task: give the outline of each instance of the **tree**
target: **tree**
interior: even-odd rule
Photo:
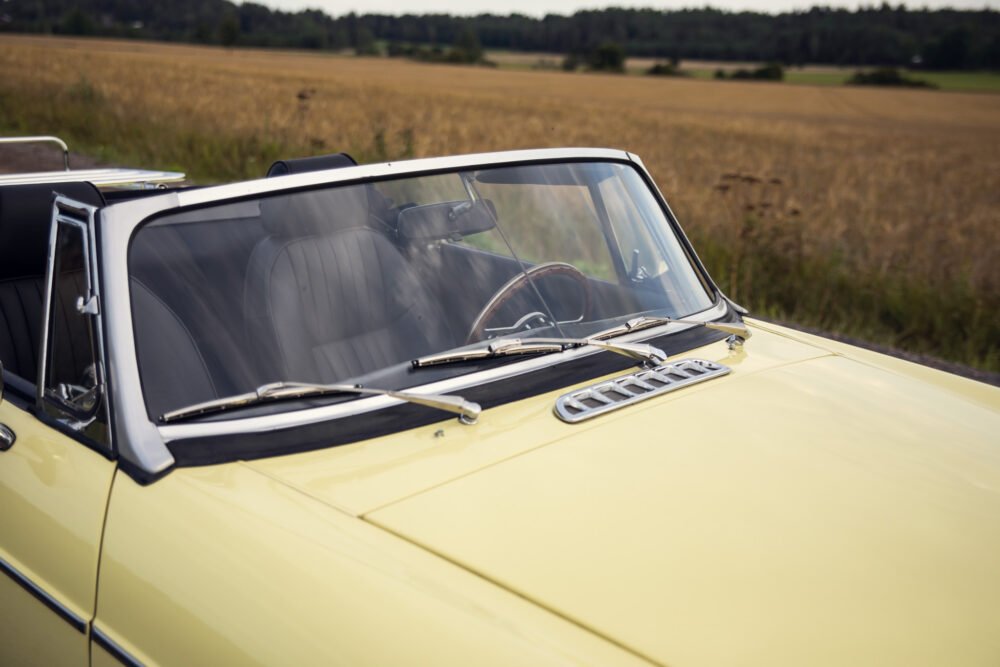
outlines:
[[[466,26],[459,34],[453,46],[453,51],[459,56],[459,60],[463,62],[475,63],[483,60],[483,50],[480,41],[476,32],[471,26]]]
[[[625,68],[625,51],[620,45],[614,42],[604,42],[591,52],[588,58],[588,65],[590,69],[597,71],[605,71],[623,73]]]
[[[361,25],[357,30],[355,38],[355,51],[356,55],[361,56],[378,55],[379,52],[375,40],[375,36],[367,26]]]
[[[923,55],[923,63],[925,67],[932,69],[962,69],[966,67],[969,53],[970,31],[963,27],[951,30],[939,39],[932,42],[925,48]]]
[[[93,22],[87,14],[79,8],[74,8],[65,14],[60,22],[59,31],[65,34],[76,35],[92,35],[95,31],[95,27]]]
[[[240,34],[240,26],[238,18],[234,13],[229,13],[222,19],[218,30],[220,43],[225,47],[231,47],[235,45],[239,38]]]

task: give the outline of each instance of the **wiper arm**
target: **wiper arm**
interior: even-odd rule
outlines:
[[[459,396],[446,394],[422,394],[406,391],[379,389],[347,384],[320,384],[293,382],[275,382],[262,385],[252,392],[222,398],[193,405],[166,413],[160,417],[160,421],[166,423],[204,414],[229,410],[275,400],[342,394],[381,395],[457,414],[462,424],[472,424],[476,422],[482,410],[478,403],[468,401]]]
[[[730,341],[730,345],[741,344],[752,336],[752,332],[743,322],[734,322],[724,323],[683,319],[660,316],[642,316],[629,320],[621,325],[616,326],[594,334],[591,338],[602,340],[659,326],[672,323],[695,325],[728,333],[734,339]]]
[[[578,347],[594,346],[654,365],[659,365],[666,362],[667,356],[661,349],[642,343],[613,343],[592,337],[590,338],[554,338],[506,339],[493,342],[486,346],[464,350],[447,352],[422,357],[411,361],[415,368],[519,355],[559,352]]]
[[[463,350],[445,352],[421,357],[412,361],[412,366],[416,368],[519,355],[552,353],[585,346],[594,346],[656,366],[665,363],[669,356],[659,348],[642,343],[611,342],[606,339],[671,323],[689,324],[730,333],[730,347],[741,343],[752,336],[749,328],[741,322],[723,323],[689,320],[655,316],[642,316],[595,334],[587,338],[552,338],[504,339],[495,341],[485,346]]]

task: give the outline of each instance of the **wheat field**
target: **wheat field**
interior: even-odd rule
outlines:
[[[929,91],[800,86],[431,65],[388,59],[110,41],[4,36],[0,38],[0,132],[62,134],[76,149],[115,163],[186,170],[198,183],[261,176],[272,159],[344,150],[364,162],[483,151],[552,146],[605,146],[626,149],[642,156],[716,280],[736,299],[759,312],[997,371],[1000,364],[1000,95]]]

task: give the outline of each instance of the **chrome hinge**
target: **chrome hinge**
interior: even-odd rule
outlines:
[[[76,309],[80,314],[89,315],[97,315],[99,312],[99,303],[97,295],[91,295],[85,300],[83,296],[78,297],[76,303]]]

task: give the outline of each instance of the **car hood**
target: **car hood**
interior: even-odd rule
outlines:
[[[742,353],[728,357],[720,345],[691,354],[730,364],[734,373],[576,425],[562,424],[551,413],[554,394],[487,411],[479,427],[447,426],[413,435],[407,453],[379,459],[380,442],[256,463],[258,469],[413,542],[655,662],[674,665],[801,664],[997,664],[1000,659],[1000,414],[995,390],[955,391],[954,381],[930,382],[761,329]],[[410,477],[391,493],[386,481]]]

